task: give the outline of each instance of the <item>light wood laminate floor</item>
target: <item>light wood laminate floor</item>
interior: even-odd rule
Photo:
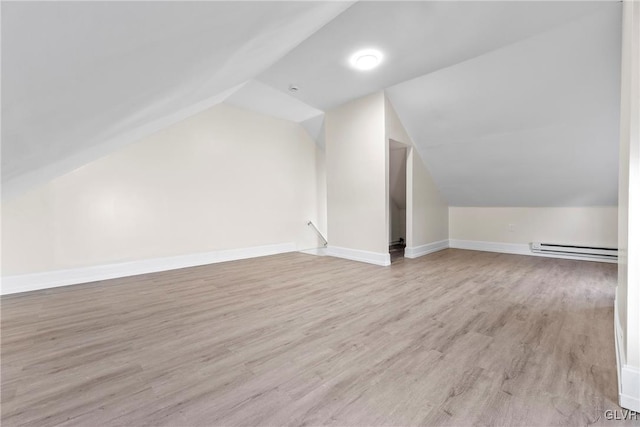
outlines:
[[[613,305],[616,265],[449,249],[413,260],[399,260],[387,268],[344,260],[294,253],[2,297],[2,426],[81,425],[85,426],[200,425],[554,425],[621,424],[604,419],[604,411],[618,409],[613,330]]]

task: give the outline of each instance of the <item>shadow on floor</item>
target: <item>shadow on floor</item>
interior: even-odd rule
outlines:
[[[404,258],[404,251],[406,246],[403,242],[399,244],[394,244],[389,246],[389,251],[391,260],[391,264],[392,262],[400,260]]]

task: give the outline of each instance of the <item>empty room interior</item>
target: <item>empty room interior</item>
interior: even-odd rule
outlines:
[[[640,1],[599,1],[41,1],[1,1],[2,198],[1,209],[1,421],[3,426],[461,426],[640,425]]]

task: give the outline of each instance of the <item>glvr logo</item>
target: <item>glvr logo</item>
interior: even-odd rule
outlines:
[[[630,420],[634,420],[636,421],[640,419],[639,413],[634,411],[625,409],[619,410],[606,410],[604,415],[607,420],[622,420],[626,421]]]

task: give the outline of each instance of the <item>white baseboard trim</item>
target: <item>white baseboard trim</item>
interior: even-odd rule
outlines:
[[[597,259],[575,255],[551,254],[532,253],[529,246],[527,243],[519,244],[493,242],[453,239],[449,239],[449,247],[451,248],[472,250],[503,253],[523,255],[543,257],[567,259],[586,261],[612,263],[617,263],[617,260],[605,259]]]
[[[623,408],[640,413],[640,369],[630,366],[626,364],[626,357],[621,344],[623,342],[622,329],[618,315],[617,304],[618,300],[617,295],[617,287],[616,289],[616,297],[614,301],[614,331],[618,381],[619,405]]]
[[[467,240],[453,239],[449,239],[449,245],[451,248],[472,250],[504,253],[526,255],[534,255],[530,250],[528,244],[515,244],[494,242]]]
[[[327,255],[340,258],[373,264],[383,266],[389,266],[391,262],[389,253],[379,253],[361,250],[332,246],[327,247]]]
[[[619,405],[626,409],[640,413],[640,370],[626,365],[624,365],[621,370],[621,385],[622,391],[619,395]]]
[[[614,305],[614,340],[616,360],[616,369],[618,384],[618,394],[621,395],[621,368],[625,363],[626,360],[624,352],[622,351],[621,344],[619,344],[623,342],[622,331],[618,314],[618,286],[615,290]]]
[[[416,258],[438,251],[449,248],[449,239],[434,242],[423,245],[412,247],[405,247],[404,254],[404,258]]]
[[[4,295],[77,284],[138,275],[223,262],[291,252],[297,250],[294,242],[261,246],[217,251],[135,261],[46,272],[3,277],[0,289],[0,294]]]

